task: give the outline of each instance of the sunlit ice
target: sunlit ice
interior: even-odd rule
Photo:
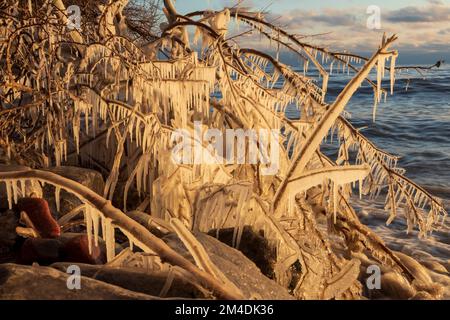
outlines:
[[[178,164],[250,164],[254,165],[258,164],[262,165],[260,169],[262,175],[273,175],[277,174],[279,170],[280,150],[279,145],[281,136],[279,130],[273,129],[225,129],[210,128],[195,120],[193,130],[183,129],[178,129],[173,133],[171,138],[174,145],[172,152],[172,160]]]

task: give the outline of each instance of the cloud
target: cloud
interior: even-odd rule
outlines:
[[[316,11],[294,10],[286,14],[283,14],[281,20],[283,24],[290,28],[311,27],[315,26],[320,25],[331,27],[344,26],[351,26],[357,24],[360,19],[358,16],[351,13],[347,10],[340,10],[327,8],[320,11]]]
[[[439,31],[440,36],[441,35],[445,35],[449,34],[450,36],[450,28],[445,28],[447,29],[443,29]]]
[[[450,22],[450,6],[446,6],[441,3],[439,4],[434,4],[423,7],[417,7],[411,6],[407,7],[397,10],[391,11],[384,15],[384,17],[387,21],[397,23],[427,23],[446,22]],[[431,1],[435,2],[437,0],[431,0]]]
[[[429,3],[435,5],[444,5],[444,2],[441,0],[428,0]]]
[[[238,5],[240,6],[238,7],[248,7],[252,8],[257,7],[255,2],[252,0],[247,0],[240,2],[236,0],[221,0],[220,3],[221,7],[234,7]]]
[[[450,4],[437,0],[427,0],[425,5],[419,6],[406,6],[400,9],[391,10],[381,7],[381,30],[369,30],[365,24],[369,17],[366,6],[359,5],[349,6],[345,8],[325,8],[317,10],[293,10],[280,13],[281,17],[275,21],[284,27],[292,33],[305,35],[312,34],[322,34],[324,35],[308,38],[308,41],[337,50],[347,49],[354,51],[368,51],[373,50],[378,46],[384,31],[388,34],[397,34],[399,38],[396,47],[407,51],[426,52],[434,52],[438,51],[450,53],[450,31],[449,27],[450,15]],[[268,17],[274,19],[274,14]]]

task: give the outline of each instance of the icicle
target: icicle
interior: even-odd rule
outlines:
[[[280,44],[277,40],[277,48],[276,57],[276,61],[279,61],[280,53]],[[280,39],[280,35],[278,31],[278,40]]]
[[[131,251],[133,251],[134,245],[133,240],[129,238],[128,237],[129,243],[129,247]]]
[[[107,65],[107,60],[105,57],[104,62],[104,79],[107,79],[107,70],[108,64]]]
[[[26,194],[26,180],[22,179],[20,179],[21,192],[21,196],[24,197],[28,196]]]
[[[339,186],[336,181],[333,181],[333,202],[334,218],[334,222],[336,225],[337,219],[337,210],[338,202],[337,204],[338,194]]]
[[[329,76],[328,74],[324,74],[323,78],[322,89],[322,102],[326,101],[325,100],[326,93],[327,91]]]
[[[94,242],[96,247],[98,247],[99,230],[99,226],[100,214],[96,209],[92,209],[91,214],[92,222],[93,226]]]
[[[28,0],[28,10],[31,16],[33,13],[31,0]]]
[[[104,218],[106,219],[103,219],[103,223],[105,232],[104,239],[106,243],[107,259],[108,262],[112,260],[114,258],[115,254],[115,240],[114,227],[112,223],[112,220],[108,218]]]
[[[63,149],[64,161],[68,162],[67,161],[67,140],[63,140]]]
[[[18,199],[18,189],[17,182],[14,180],[11,181],[11,186],[12,190],[14,203],[17,203]]]
[[[55,197],[56,209],[59,214],[60,212],[60,194],[61,188],[58,186],[56,186],[55,189]]]
[[[132,243],[141,249],[146,253],[154,253],[154,252],[131,234],[125,230],[120,228],[120,230],[129,240],[131,245],[131,243]]]
[[[362,198],[362,193],[363,183],[363,179],[359,179],[359,197],[361,201]]]
[[[392,95],[394,91],[395,79],[395,71],[396,61],[397,55],[393,55],[391,58],[390,75],[391,91],[391,95]]]
[[[92,254],[92,217],[91,213],[93,209],[93,208],[88,205],[86,205],[84,213],[86,226],[86,230],[88,239],[89,253]]]
[[[373,115],[373,122],[375,122],[376,118],[376,114],[378,102],[377,92],[378,88],[375,90],[374,88],[374,98]]]
[[[109,142],[111,134],[113,128],[111,127],[109,127],[107,131],[106,140],[106,147],[108,150],[109,146]]]
[[[78,155],[79,155],[80,148],[79,147],[79,140],[80,128],[78,124],[75,124],[75,120],[74,123],[72,127],[73,129],[73,134],[76,147],[77,156]]]
[[[89,133],[89,116],[87,108],[84,115],[85,119],[85,129],[87,136]]]
[[[13,198],[11,185],[11,181],[7,180],[3,181],[5,182],[7,195],[8,206],[11,211],[12,208],[12,198]]]
[[[377,68],[377,87],[376,94],[378,102],[382,101],[381,100],[381,92],[382,74],[382,69],[384,58],[381,56],[378,57]]]
[[[101,218],[102,235],[104,241],[106,237],[106,224],[104,222],[105,218],[102,216],[101,215],[102,220]]]

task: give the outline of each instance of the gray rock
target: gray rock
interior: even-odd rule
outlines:
[[[10,210],[5,211],[7,212],[0,213],[0,247],[8,247],[13,246],[16,241],[17,237],[16,228],[19,224],[19,220],[16,214]]]
[[[96,192],[99,194],[103,194],[104,183],[102,175],[98,172],[94,170],[69,166],[62,166],[58,167],[47,168],[46,170],[70,179],[78,182]],[[46,184],[43,189],[44,193],[44,197],[48,202],[53,215],[58,218],[58,219],[83,203],[74,195],[63,190],[60,191],[60,212],[57,211],[55,199],[55,189],[51,184]]]
[[[16,228],[19,224],[19,220],[17,216],[11,210],[5,211],[7,212],[0,213],[0,263],[10,261],[14,259],[13,254],[14,246],[18,238],[16,231]]]
[[[160,296],[166,284],[169,274],[164,271],[155,271],[150,273],[147,271],[140,271],[140,269],[134,268],[115,267],[83,264],[77,264],[80,268],[82,275],[87,277],[92,278],[111,284],[116,285],[129,290],[155,296]],[[174,277],[172,282],[164,297],[195,298],[206,298],[205,294],[194,285],[174,272]],[[64,272],[66,271],[70,263],[55,263],[50,266]]]
[[[0,300],[102,300],[150,300],[159,298],[148,295],[134,292],[119,287],[86,277],[81,276],[81,289],[70,290],[67,286],[68,274],[49,267],[33,266],[25,266],[13,264],[0,264]]]
[[[246,257],[239,251],[230,247],[216,239],[203,233],[196,233],[195,235],[198,241],[203,245],[211,260],[224,274],[231,281],[240,289],[246,298],[252,298],[270,300],[292,300],[295,298],[285,289],[272,280],[263,275],[256,265]],[[184,256],[193,262],[195,262],[179,238],[174,234],[169,234],[162,239],[176,251]]]

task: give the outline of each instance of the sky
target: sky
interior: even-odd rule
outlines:
[[[399,38],[396,45],[400,55],[400,62],[409,63],[415,62],[422,63],[432,63],[442,58],[450,63],[450,0],[280,0],[244,0],[240,6],[251,7],[257,11],[264,9],[268,11],[267,18],[282,26],[291,33],[309,36],[316,35],[307,39],[312,43],[329,47],[332,51],[346,49],[353,52],[368,54],[376,49],[384,32],[388,34],[397,34]],[[227,6],[233,6],[239,1],[235,0],[176,0],[176,8],[181,14],[203,9],[220,10]],[[377,21],[373,19],[375,11],[366,12],[370,6],[377,6],[379,10],[380,29],[369,29],[366,21]],[[261,42],[259,37],[250,37],[245,40],[247,46],[262,47],[267,47],[267,43]]]

